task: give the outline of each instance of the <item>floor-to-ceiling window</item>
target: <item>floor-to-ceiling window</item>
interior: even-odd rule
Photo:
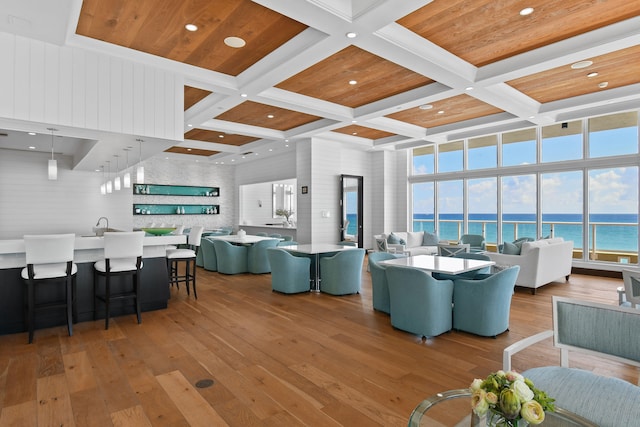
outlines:
[[[413,174],[409,180],[413,197],[414,230],[427,229],[434,225],[441,239],[454,240],[464,233],[483,234],[492,251],[501,243],[522,237],[543,238],[551,235],[574,241],[574,257],[586,262],[601,262],[638,264],[638,228],[640,163],[638,110],[610,115],[563,122],[547,126],[529,128],[416,148],[413,152]]]

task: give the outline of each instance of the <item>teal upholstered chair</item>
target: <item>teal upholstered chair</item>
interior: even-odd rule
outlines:
[[[270,236],[268,237],[277,238],[278,238],[278,239],[282,237],[281,234],[277,233],[273,233],[268,235]]]
[[[479,280],[461,279],[455,280],[453,300],[454,304],[453,315],[453,325],[454,329],[460,330],[483,336],[496,336],[508,330],[511,301],[520,267],[516,265]]]
[[[277,244],[277,246],[289,246],[298,245],[298,242],[296,241],[290,240],[286,240],[284,241],[279,241]]]
[[[257,274],[270,273],[271,269],[266,252],[268,248],[274,248],[277,246],[278,240],[274,239],[269,239],[260,241],[248,247],[247,260],[247,266],[250,273]]]
[[[254,234],[257,236],[263,237],[267,237],[269,235],[265,232],[258,232]]]
[[[222,231],[208,232],[203,233],[201,242],[201,246],[196,257],[196,265],[204,268],[210,271],[217,271],[217,264],[215,256],[215,251],[212,244],[204,243],[205,238],[211,236],[229,235],[231,230],[220,230]],[[204,249],[204,246],[207,246],[207,249]],[[207,261],[207,257],[209,258]]]
[[[283,242],[284,241],[293,241],[293,236],[291,235],[282,235]]]
[[[369,270],[371,275],[372,287],[372,299],[374,311],[375,310],[390,314],[390,303],[389,290],[386,275],[386,266],[379,264],[382,261],[398,257],[394,254],[386,252],[373,252],[369,254],[368,259]]]
[[[205,270],[212,271],[217,271],[217,259],[214,246],[213,241],[207,237],[202,237],[201,244],[199,254],[202,253],[203,262],[203,266]]]
[[[481,235],[467,234],[461,235],[460,242],[462,244],[470,244],[470,252],[479,251],[486,251],[486,246],[484,237]]]
[[[238,246],[222,240],[213,240],[217,261],[217,272],[225,274],[234,274],[245,273],[248,271],[247,264],[247,256],[248,248],[245,246]]]
[[[436,280],[429,273],[415,268],[392,266],[387,266],[386,271],[390,300],[390,313],[391,323],[395,328],[425,337],[437,336],[452,329],[452,306],[454,286],[452,280]]]
[[[272,290],[274,291],[288,294],[293,293],[308,292],[310,289],[310,259],[307,257],[301,257],[295,256],[285,250],[276,248],[270,248],[266,250],[271,269]]]
[[[452,274],[439,273],[435,272],[431,275],[438,280],[454,280],[463,278],[465,279],[484,278],[486,275],[491,273],[491,266],[482,269],[461,273],[456,275]],[[488,255],[479,253],[459,253],[455,255],[454,254],[454,258],[471,259],[488,261],[492,261]]]
[[[361,288],[362,272],[365,250],[360,248],[341,251],[334,254],[335,255],[320,258],[321,291],[333,295],[342,295],[359,293]]]

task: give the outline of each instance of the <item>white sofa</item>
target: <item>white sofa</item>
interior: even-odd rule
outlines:
[[[420,231],[418,232],[392,232],[392,234],[405,241],[405,245],[399,244],[394,244],[388,243],[387,246],[396,253],[403,253],[411,256],[424,254],[433,255],[438,253],[438,245],[433,245],[423,246],[424,232]],[[382,235],[387,239],[389,235]]]
[[[520,271],[516,282],[517,286],[532,288],[531,294],[535,294],[535,290],[539,287],[563,277],[568,280],[571,273],[573,250],[573,241],[565,241],[561,238],[552,238],[522,243],[520,255],[515,255],[487,252],[488,255],[498,268],[519,265]]]

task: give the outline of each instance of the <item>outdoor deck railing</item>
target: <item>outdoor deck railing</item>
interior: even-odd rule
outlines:
[[[638,251],[621,248],[604,247],[598,244],[598,233],[606,235],[605,227],[629,227],[629,233],[636,237],[637,242],[638,223],[589,222],[590,231],[588,249],[588,260],[595,260],[634,264],[638,264]],[[542,223],[544,236],[555,237],[557,227],[579,227],[580,238],[561,236],[568,240],[574,240],[574,258],[583,259],[582,231],[583,223],[579,222],[552,222],[546,221]],[[521,237],[537,237],[526,232],[537,224],[533,221],[502,221],[504,240],[515,239]],[[497,222],[488,220],[469,220],[469,234],[482,234],[487,241],[487,246],[496,248],[499,243],[487,239],[487,229],[493,229],[491,235],[496,236]],[[440,235],[441,239],[454,240],[459,240],[463,233],[463,220],[439,220],[439,223],[445,223],[450,225],[447,229],[448,233]],[[414,224],[414,230],[434,230],[434,219],[414,219]],[[513,226],[513,232],[507,231]],[[415,227],[418,223],[420,227]]]

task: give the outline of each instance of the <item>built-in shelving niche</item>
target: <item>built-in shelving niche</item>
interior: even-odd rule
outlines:
[[[133,204],[133,214],[136,215],[216,215],[220,213],[220,205],[169,204]]]
[[[155,184],[132,184],[133,195],[147,195],[186,196],[209,197],[219,197],[220,193],[219,187],[197,186],[164,185]]]

